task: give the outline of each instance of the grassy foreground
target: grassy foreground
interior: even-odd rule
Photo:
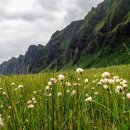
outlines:
[[[77,73],[74,71],[55,73],[50,73],[33,75],[13,76],[1,76],[0,79],[0,129],[3,130],[130,130],[130,102],[128,93],[130,92],[129,88],[130,82],[130,65],[127,66],[118,66],[107,68],[84,70],[83,74]],[[103,75],[101,74],[107,71],[108,73]],[[63,74],[60,75],[58,80],[58,74]]]

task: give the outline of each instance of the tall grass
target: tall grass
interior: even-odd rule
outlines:
[[[120,85],[120,83],[124,79],[126,79],[128,87],[129,87],[130,83],[130,66],[121,66],[117,67],[105,68],[98,69],[94,69],[86,70],[82,75],[75,72],[76,71],[62,72],[65,77],[65,79],[61,81],[58,80],[59,73],[50,73],[33,75],[9,76],[0,76],[0,116],[3,120],[4,126],[0,125],[0,129],[5,130],[60,130],[117,130],[126,130],[130,129],[130,122],[129,124],[130,116],[130,100],[126,99],[126,94],[130,91],[129,89],[121,91],[118,93],[115,91],[116,87]],[[114,76],[118,75],[121,81],[119,83],[115,82],[115,83],[111,85],[107,83],[108,89],[103,88],[105,84],[98,84],[102,78],[101,74],[106,71],[110,72],[111,76],[109,78],[113,79],[113,75]],[[50,78],[55,78],[57,82],[51,85],[47,88]],[[83,82],[87,77],[88,83]],[[89,99],[91,96],[92,100]]]

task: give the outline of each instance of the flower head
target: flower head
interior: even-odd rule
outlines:
[[[19,89],[23,88],[23,85],[19,85],[18,88]]]
[[[92,102],[92,97],[91,96],[86,99],[84,100],[87,102]]]
[[[79,68],[77,68],[76,71],[78,74],[83,74],[84,70],[85,69]]]
[[[130,93],[127,93],[126,98],[130,100]]]
[[[103,78],[109,78],[110,77],[110,73],[108,72],[104,72],[102,75]]]
[[[0,115],[0,127],[3,127],[4,125],[4,123],[2,117]]]
[[[65,76],[61,74],[58,76],[58,78],[61,82],[62,81],[65,79]]]
[[[88,84],[88,79],[86,79],[84,80],[85,84]]]

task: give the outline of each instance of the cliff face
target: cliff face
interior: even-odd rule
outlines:
[[[20,55],[18,58],[13,58],[8,61],[1,64],[0,67],[0,74],[27,73],[36,73],[46,69],[54,69],[59,70],[63,68],[69,64],[72,66],[81,66],[86,68],[91,67],[96,67],[109,65],[122,64],[126,64],[130,63],[130,56],[129,52],[130,44],[130,0],[106,0],[101,3],[95,8],[93,8],[83,20],[73,22],[64,29],[60,31],[56,31],[52,36],[50,40],[46,46],[41,45],[35,46],[36,45],[31,45],[25,55],[23,56]]]

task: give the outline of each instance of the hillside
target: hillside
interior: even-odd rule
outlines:
[[[104,2],[100,3],[97,7],[92,9],[83,20],[73,22],[64,29],[60,31],[56,31],[52,36],[49,42],[45,46],[41,45],[35,46],[36,45],[31,45],[24,56],[21,55],[17,58],[13,58],[10,60],[1,64],[0,67],[0,74],[11,74],[18,73],[16,74],[27,73],[37,73],[42,71],[51,70],[59,70],[68,68],[72,68],[76,66],[80,66],[85,68],[96,67],[101,67],[113,65],[126,64],[130,64],[130,51],[129,53],[130,44],[130,0],[105,0]]]

